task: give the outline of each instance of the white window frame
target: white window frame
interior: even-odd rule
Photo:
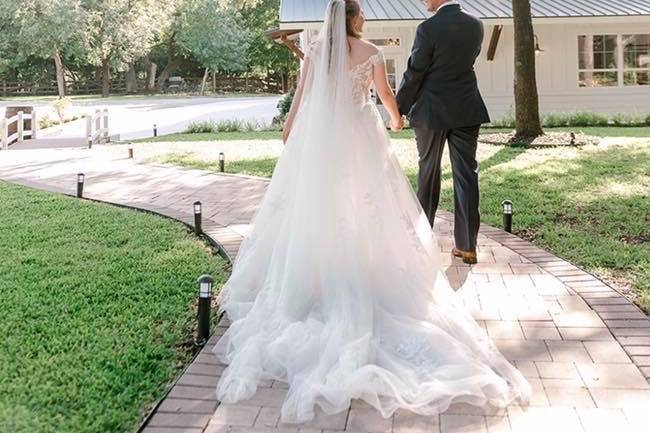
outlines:
[[[650,69],[640,68],[626,68],[624,62],[625,58],[624,55],[623,36],[645,35],[650,33],[640,32],[627,32],[623,33],[603,32],[595,33],[579,33],[576,38],[577,69],[576,80],[576,85],[578,89],[585,90],[627,88],[650,88],[650,85],[625,85],[624,78],[624,73],[637,71],[644,72],[648,71],[650,74]],[[617,69],[580,69],[580,44],[579,39],[584,36],[616,36],[617,54]],[[617,85],[611,86],[584,87],[580,86],[580,73],[591,72],[595,73],[602,72],[617,72]]]
[[[650,75],[650,65],[646,68],[629,68],[625,66],[625,60],[624,53],[623,40],[624,36],[649,36],[650,32],[646,33],[638,33],[630,32],[630,33],[619,34],[622,54],[622,60],[621,69],[622,67],[621,76],[621,86],[627,88],[645,88],[650,87],[650,85],[639,85],[641,84],[626,85],[625,82],[624,76],[626,72],[646,72]]]
[[[577,58],[578,71],[576,75],[576,84],[579,89],[601,89],[622,87],[622,82],[621,63],[624,59],[622,54],[621,45],[621,35],[614,33],[591,33],[589,34],[578,34],[576,39],[577,45],[577,52],[578,60]],[[580,38],[588,36],[616,36],[617,54],[617,69],[580,69]],[[590,87],[586,86],[584,87],[580,86],[580,74],[585,72],[598,73],[614,72],[617,73],[617,86],[600,86]]]

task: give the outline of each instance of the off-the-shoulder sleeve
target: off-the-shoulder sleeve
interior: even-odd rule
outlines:
[[[377,53],[372,56],[371,57],[371,63],[374,65],[385,64],[385,58],[382,50],[379,50]]]

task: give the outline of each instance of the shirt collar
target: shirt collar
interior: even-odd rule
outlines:
[[[438,12],[442,10],[444,8],[448,6],[457,5],[461,4],[460,3],[452,0],[442,5],[438,8],[436,12]]]

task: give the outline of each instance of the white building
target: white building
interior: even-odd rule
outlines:
[[[650,0],[532,0],[534,32],[540,49],[537,58],[538,85],[542,112],[565,112],[583,110],[605,113],[625,113],[650,114]],[[476,66],[480,88],[494,120],[513,112],[514,45],[511,0],[460,0],[464,10],[482,19],[485,25],[485,40],[483,50]],[[398,85],[406,67],[417,25],[431,15],[425,10],[420,0],[362,0],[367,20],[364,37],[383,47],[393,84]],[[281,0],[281,29],[304,29],[301,38],[303,44],[309,43],[316,35],[320,27],[328,0]]]

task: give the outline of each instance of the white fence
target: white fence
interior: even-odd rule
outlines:
[[[31,114],[26,114],[20,110],[17,114],[10,118],[6,119],[0,119],[0,149],[6,150],[11,143],[18,142],[22,142],[27,137],[35,140],[37,133],[37,119],[35,111]],[[31,120],[31,129],[29,130],[24,128],[25,120]],[[14,122],[16,125],[16,132],[9,136],[9,131]]]
[[[86,137],[89,149],[95,144],[108,143],[110,142],[109,126],[109,116],[108,109],[98,110],[92,115],[86,115]]]

